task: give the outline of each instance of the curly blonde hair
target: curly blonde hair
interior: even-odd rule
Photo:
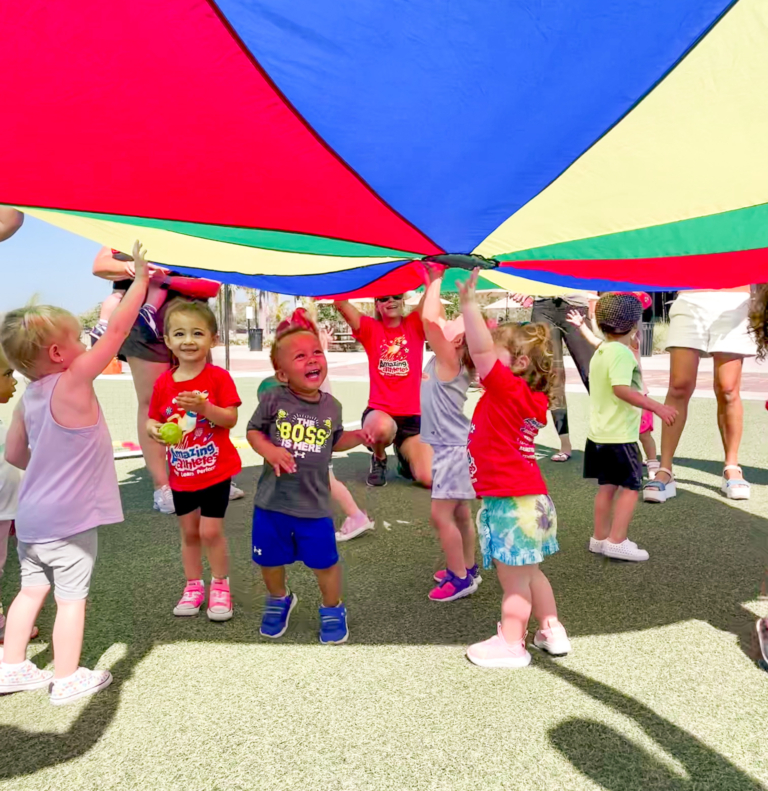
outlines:
[[[548,398],[557,381],[557,373],[554,366],[554,349],[549,326],[543,323],[508,323],[500,324],[492,333],[494,343],[505,347],[509,352],[513,360],[526,355],[529,359],[529,366],[518,375],[527,382],[533,392],[543,392]]]
[[[768,284],[761,284],[758,288],[752,299],[750,304],[749,323],[749,331],[757,343],[758,351],[757,356],[759,360],[764,360],[768,354]]]
[[[61,338],[65,325],[76,328],[80,326],[79,320],[70,312],[56,306],[30,304],[24,307],[6,313],[0,326],[0,343],[8,360],[16,371],[33,380],[39,378],[36,369],[42,350]]]

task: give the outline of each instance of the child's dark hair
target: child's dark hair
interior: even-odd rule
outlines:
[[[215,315],[206,302],[189,300],[180,297],[176,297],[168,305],[165,312],[164,319],[165,334],[167,335],[171,317],[175,314],[182,313],[194,315],[203,320],[213,336],[218,335],[218,325]]]
[[[281,321],[276,330],[275,338],[270,350],[270,360],[274,370],[278,370],[277,359],[278,352],[280,346],[285,339],[300,332],[308,332],[314,335],[319,339],[319,335],[318,330],[305,308],[297,308],[289,318]]]
[[[548,396],[556,383],[557,374],[554,365],[554,349],[549,326],[543,323],[508,323],[500,324],[492,333],[494,342],[507,348],[513,360],[526,355],[530,360],[528,368],[517,375],[527,382],[532,391],[541,392]]]
[[[764,360],[768,354],[768,283],[759,285],[750,303],[749,324],[749,331],[755,340],[758,348],[757,356],[758,360]]]

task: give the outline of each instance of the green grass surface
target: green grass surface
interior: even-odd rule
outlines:
[[[747,403],[743,465],[754,486],[750,503],[729,505],[719,493],[720,452],[712,400],[694,401],[677,468],[682,492],[664,506],[639,505],[630,535],[652,554],[648,564],[621,565],[590,555],[584,548],[591,529],[593,485],[581,479],[581,453],[561,466],[541,460],[558,510],[561,552],[544,563],[575,648],[570,656],[555,661],[535,652],[532,667],[517,671],[488,671],[471,666],[463,656],[466,645],[494,633],[501,593],[492,570],[475,596],[449,605],[427,601],[431,573],[440,563],[439,548],[428,523],[429,495],[398,479],[379,491],[365,488],[366,455],[354,452],[336,462],[334,470],[378,521],[376,531],[342,547],[351,638],[346,646],[322,647],[316,641],[318,593],[311,575],[303,567],[291,570],[291,583],[300,600],[287,635],[275,643],[257,635],[264,589],[249,561],[249,531],[257,458],[248,451],[240,481],[249,498],[231,505],[227,520],[237,617],[225,624],[176,619],[170,614],[183,585],[175,519],[151,512],[151,486],[139,459],[118,462],[126,523],[102,529],[87,621],[83,664],[111,668],[116,680],[108,691],[69,707],[51,708],[43,691],[0,698],[0,788],[31,790],[140,789],[391,790],[442,789],[658,789],[751,791],[768,785],[768,677],[750,658],[754,613],[768,614],[768,604],[757,600],[765,566],[768,502],[764,408],[761,403]],[[40,618],[41,637],[29,650],[39,666],[49,665],[53,606],[48,605]],[[575,441],[583,446],[586,397],[569,396]],[[357,419],[359,386],[337,385],[349,421]],[[18,564],[12,556],[3,582],[4,602],[9,603],[17,588]],[[542,454],[556,443],[551,426],[542,434]]]

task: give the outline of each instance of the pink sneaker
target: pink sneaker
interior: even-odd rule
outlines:
[[[468,596],[477,591],[478,586],[476,581],[470,573],[466,573],[466,575],[463,579],[458,577],[448,570],[448,571],[442,582],[430,591],[429,596],[429,600],[446,602],[453,601]]]
[[[342,542],[352,539],[367,531],[374,529],[374,524],[364,512],[360,511],[356,516],[349,517],[345,520],[340,529],[336,534],[336,542]]]
[[[573,649],[565,629],[562,625],[558,624],[546,629],[541,629],[537,631],[534,637],[533,643],[535,647],[548,653],[553,656],[563,656],[569,653]]]
[[[213,579],[211,583],[209,592],[207,616],[211,621],[227,621],[233,617],[233,609],[228,577],[227,579]]]
[[[177,616],[190,616],[197,615],[205,599],[205,587],[202,580],[189,580],[186,585],[182,596],[172,613]]]
[[[485,641],[470,646],[466,652],[468,659],[473,663],[481,667],[490,668],[522,668],[530,664],[531,656],[525,647],[525,640],[523,639],[514,644],[509,644],[504,640],[501,630],[501,626],[499,622],[497,634]]]

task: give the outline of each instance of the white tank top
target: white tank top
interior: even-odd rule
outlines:
[[[31,458],[21,484],[16,521],[17,538],[24,543],[44,543],[67,538],[100,525],[123,522],[123,515],[110,435],[100,407],[97,422],[92,426],[81,428],[66,428],[55,422],[51,410],[51,399],[61,374],[54,374],[29,384],[23,396],[25,424],[31,451]]]

